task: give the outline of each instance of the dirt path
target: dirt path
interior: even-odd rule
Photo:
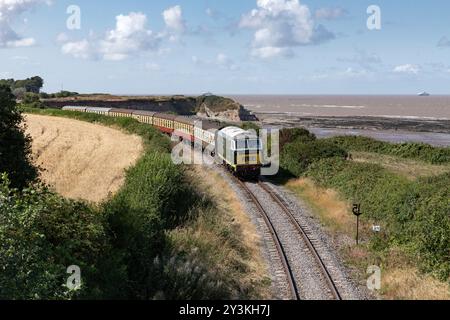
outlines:
[[[71,199],[82,199],[95,202],[100,202],[110,194],[116,192],[124,182],[124,170],[135,163],[143,151],[142,141],[139,137],[128,135],[118,130],[70,119],[46,116],[26,115],[27,131],[33,138],[33,152],[35,163],[44,169],[42,173],[42,180],[54,188],[60,194]]]

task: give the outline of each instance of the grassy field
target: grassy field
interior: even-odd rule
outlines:
[[[115,194],[125,182],[125,170],[136,163],[143,153],[143,145],[140,136],[126,134],[118,130],[71,119],[63,119],[54,117],[34,115],[27,115],[26,119],[27,133],[33,138],[33,155],[35,164],[41,168],[41,179],[63,196],[72,199],[81,199],[98,203],[104,200],[111,194]]]
[[[27,113],[65,117],[108,126],[141,137],[144,147],[144,153],[133,167],[127,170],[125,182],[116,195],[92,209],[98,212],[104,224],[106,247],[98,257],[99,261],[95,266],[96,272],[86,284],[87,288],[97,288],[81,294],[80,298],[93,297],[102,299],[254,299],[269,297],[268,287],[270,282],[258,251],[252,248],[258,240],[233,199],[228,202],[219,201],[204,171],[188,171],[186,167],[173,165],[170,156],[170,140],[151,127],[131,119],[117,119],[91,114],[67,112],[56,110],[43,110],[24,108]]]
[[[282,155],[283,174],[277,179],[306,202],[319,217],[331,234],[341,240],[343,254],[349,264],[358,270],[356,277],[363,281],[366,277],[366,268],[370,265],[381,265],[383,272],[383,282],[381,296],[388,299],[450,299],[450,218],[448,214],[450,210],[449,190],[450,180],[448,149],[414,144],[395,145],[364,138],[346,137],[318,140],[313,137],[303,136],[284,143]],[[362,207],[361,246],[354,246],[355,219],[351,212],[352,203],[360,203]],[[378,234],[372,232],[372,225],[380,225],[383,231]],[[339,148],[332,152],[324,147],[330,143]]]

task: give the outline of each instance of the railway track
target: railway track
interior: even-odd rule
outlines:
[[[252,183],[246,182],[236,179],[237,182],[248,195],[252,203],[256,206],[269,230],[283,268],[290,297],[295,300],[303,299],[326,300],[342,300],[342,297],[332,276],[329,271],[327,266],[318,251],[319,241],[315,239],[309,228],[298,221],[283,200],[266,185],[262,182]]]

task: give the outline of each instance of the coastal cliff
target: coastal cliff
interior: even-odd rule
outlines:
[[[139,97],[123,96],[101,95],[78,95],[72,97],[62,98],[44,99],[43,102],[46,107],[53,108],[61,108],[68,105],[73,106],[104,107],[143,110],[159,112],[172,113],[183,115],[196,115],[203,118],[225,121],[238,122],[242,121],[253,120],[252,114],[237,102],[231,99],[212,95],[205,95],[197,97],[180,96],[151,96]]]

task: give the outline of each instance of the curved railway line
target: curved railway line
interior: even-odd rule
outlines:
[[[318,242],[313,236],[308,228],[300,223],[282,199],[261,181],[254,183],[244,182],[236,178],[236,181],[247,194],[260,213],[269,230],[276,247],[279,259],[282,265],[290,297],[295,300],[306,299],[342,300],[342,297],[334,280],[326,264],[320,255],[317,249]]]

